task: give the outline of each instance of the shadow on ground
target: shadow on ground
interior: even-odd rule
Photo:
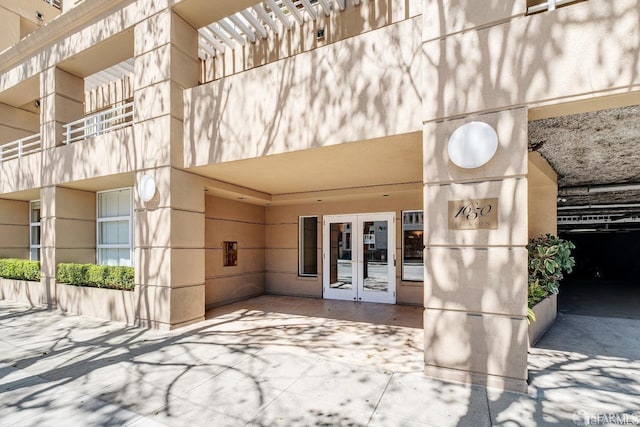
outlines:
[[[210,311],[205,322],[171,333],[137,329],[110,322],[25,307],[0,300],[0,417],[3,425],[232,425],[331,425],[414,426],[553,425],[584,425],[584,417],[602,414],[632,414],[640,410],[639,321],[561,315],[555,326],[530,353],[530,391],[524,395],[427,379],[422,373],[423,329],[403,325],[422,323],[422,311],[413,307],[384,308],[372,305],[265,296]]]

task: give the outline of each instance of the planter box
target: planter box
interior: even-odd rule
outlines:
[[[62,311],[85,315],[103,319],[124,322],[131,325],[134,324],[136,318],[135,311],[135,292],[101,288],[77,286],[62,284],[56,284],[57,308]]]
[[[530,347],[534,346],[538,341],[545,334],[555,321],[557,316],[557,294],[554,294],[541,301],[533,307],[533,311],[536,317],[536,321],[531,323],[528,328],[529,343]]]
[[[5,299],[33,306],[47,306],[50,299],[47,295],[45,286],[39,281],[29,281],[1,278],[0,279],[0,299]]]

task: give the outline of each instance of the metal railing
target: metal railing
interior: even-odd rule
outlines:
[[[68,144],[96,136],[132,125],[133,117],[133,102],[132,102],[101,111],[78,120],[64,125],[65,130],[64,134],[65,138],[65,144]]]
[[[41,151],[41,138],[40,133],[38,133],[0,146],[0,164],[4,161],[20,158],[26,155],[33,154]]]

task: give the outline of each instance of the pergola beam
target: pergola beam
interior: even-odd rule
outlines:
[[[327,0],[319,0],[319,2],[323,9],[327,17],[330,16],[331,8],[331,7]]]
[[[246,39],[239,33],[236,30],[225,18],[217,22],[218,26],[234,39],[241,45],[244,46],[246,43]]]
[[[298,9],[293,3],[291,0],[283,0],[283,2],[286,6],[290,13],[298,23],[301,27],[304,23],[304,19],[302,15]]]
[[[208,28],[208,27],[199,30],[199,34],[204,38],[206,42],[215,48],[215,50],[223,54],[225,50],[225,46],[213,36]]]
[[[315,7],[311,4],[309,0],[300,0],[301,2],[304,6],[305,11],[310,15],[313,20],[317,20],[317,13]]]
[[[280,34],[280,30],[276,22],[271,18],[262,5],[257,5],[252,8],[257,14],[275,33]]]
[[[218,24],[212,24],[206,27],[209,31],[210,31],[216,36],[220,39],[228,46],[232,49],[236,48],[236,43],[221,29],[216,25]]]
[[[231,15],[228,19],[240,30],[243,32],[250,42],[255,43],[257,39],[256,34],[248,25],[244,23],[242,19],[237,15]]]
[[[245,19],[254,29],[258,36],[262,38],[267,38],[268,34],[267,31],[257,18],[247,10],[240,11],[240,13]]]
[[[282,22],[286,29],[291,29],[293,24],[292,23],[285,15],[281,9],[275,2],[274,0],[265,0],[265,1],[269,6],[276,17]]]

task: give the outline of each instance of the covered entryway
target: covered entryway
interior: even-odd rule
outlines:
[[[529,123],[529,138],[530,150],[536,151],[549,162],[558,175],[557,223],[559,236],[576,244],[574,252],[576,263],[573,273],[568,275],[561,285],[558,302],[560,313],[615,318],[640,318],[640,265],[637,261],[640,248],[640,154],[637,147],[640,136],[640,107],[637,94],[618,99],[602,99],[600,105],[611,105],[614,101],[624,104],[620,107],[538,119]]]
[[[324,263],[323,298],[334,299],[395,304],[396,297],[395,213],[373,213],[371,214],[345,215],[326,215],[323,221],[323,257]]]

